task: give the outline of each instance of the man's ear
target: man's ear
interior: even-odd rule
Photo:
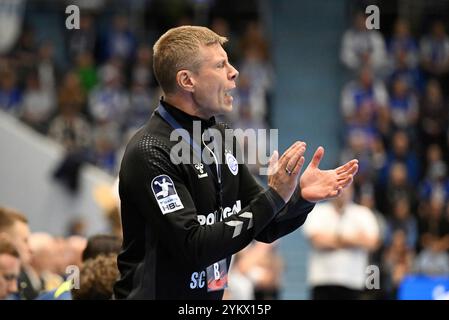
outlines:
[[[177,83],[180,88],[189,92],[194,92],[195,82],[195,80],[191,71],[187,70],[179,70],[176,76]]]

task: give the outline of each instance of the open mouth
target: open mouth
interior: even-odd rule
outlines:
[[[232,93],[235,88],[233,88],[231,89],[225,90],[224,96],[228,98],[232,98],[231,99],[233,98]]]

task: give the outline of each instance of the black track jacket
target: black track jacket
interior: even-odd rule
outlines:
[[[121,200],[121,214],[123,230],[123,246],[117,260],[121,276],[114,288],[115,298],[123,299],[221,299],[232,255],[247,246],[253,239],[269,243],[295,230],[304,223],[314,204],[300,198],[298,189],[287,205],[274,189],[263,189],[255,180],[242,162],[236,163],[236,154],[230,146],[223,143],[220,168],[222,197],[221,210],[219,210],[219,189],[216,163],[209,164],[210,170],[206,170],[207,165],[195,160],[188,164],[174,164],[170,156],[170,151],[177,143],[187,143],[183,140],[171,141],[170,136],[174,129],[156,110],[144,127],[139,130],[128,144],[121,165],[119,177],[119,192]],[[205,121],[187,114],[165,102],[161,102],[165,109],[183,128],[192,133],[194,121],[200,121],[202,130],[214,127],[224,134],[224,126],[215,123],[214,118]],[[205,144],[198,142],[203,148]]]

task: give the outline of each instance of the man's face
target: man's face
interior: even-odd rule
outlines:
[[[5,299],[9,295],[18,291],[17,286],[18,278],[20,271],[20,260],[12,255],[6,254],[0,254],[0,300]]]
[[[20,221],[16,221],[9,231],[9,235],[14,245],[18,251],[20,255],[22,263],[25,265],[29,264],[31,257],[31,253],[29,245],[29,240],[30,232],[28,224]]]
[[[230,91],[236,87],[235,81],[238,75],[238,71],[229,63],[227,55],[221,45],[216,44],[209,46],[204,46],[200,47],[200,54],[201,64],[198,71],[191,76],[194,84],[193,98],[202,115],[208,118],[215,115],[226,113],[232,111],[233,98]]]

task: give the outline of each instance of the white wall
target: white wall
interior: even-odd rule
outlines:
[[[103,211],[95,202],[93,196],[94,187],[104,184],[113,184],[114,178],[99,169],[89,165],[83,166],[80,178],[80,190],[76,196],[72,195],[59,184],[52,179],[52,174],[64,154],[63,148],[49,139],[35,133],[29,128],[11,116],[0,111],[0,206],[14,207],[25,213],[29,220],[32,231],[45,231],[57,235],[64,235],[70,220],[76,217],[83,217],[87,223],[87,231],[88,235],[100,232],[109,232],[109,226],[103,215]]]

